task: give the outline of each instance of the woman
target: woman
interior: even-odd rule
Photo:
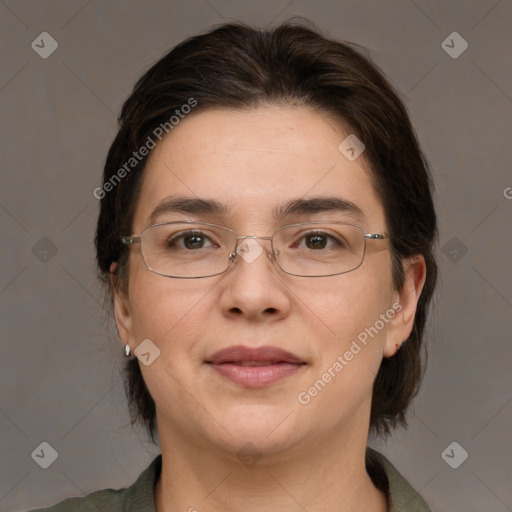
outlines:
[[[278,511],[429,511],[428,506],[385,457],[367,447],[369,433],[385,436],[397,425],[405,425],[406,410],[417,391],[422,373],[420,358],[426,314],[436,282],[436,265],[433,255],[436,227],[430,174],[402,102],[377,68],[349,45],[326,39],[308,28],[286,24],[267,32],[236,24],[228,24],[182,43],[153,66],[138,82],[122,109],[119,132],[107,156],[103,185],[94,192],[101,202],[96,238],[98,268],[111,293],[119,335],[127,357],[127,388],[134,420],[143,422],[153,436],[157,431],[162,453],[130,488],[118,491],[106,490],[62,502],[50,511]]]

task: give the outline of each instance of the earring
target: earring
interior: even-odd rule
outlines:
[[[402,347],[405,342],[405,341],[399,344],[397,342],[396,347],[396,352],[398,352]]]
[[[124,350],[126,358],[127,357],[131,356],[130,355],[130,348],[129,344],[126,344]]]

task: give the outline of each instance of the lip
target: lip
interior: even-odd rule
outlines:
[[[252,348],[239,345],[220,350],[204,362],[224,377],[240,385],[248,387],[260,387],[269,385],[293,374],[300,370],[306,363],[297,356],[277,347],[267,346]]]

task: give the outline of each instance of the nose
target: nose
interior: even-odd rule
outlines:
[[[281,319],[287,316],[290,310],[290,301],[285,284],[273,257],[269,242],[258,242],[259,238],[270,241],[270,237],[239,237],[239,242],[235,253],[231,254],[232,266],[228,272],[224,275],[223,286],[220,297],[220,305],[224,315],[234,318],[244,318],[248,321],[271,321]]]

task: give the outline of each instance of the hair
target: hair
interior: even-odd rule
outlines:
[[[134,158],[136,152],[154,138],[158,126],[171,129],[169,121],[184,105],[198,103],[191,114],[213,108],[245,110],[268,104],[306,106],[337,121],[339,125],[357,136],[365,145],[364,158],[384,209],[390,241],[393,285],[399,291],[404,285],[403,261],[411,256],[422,255],[426,263],[426,280],[418,302],[412,331],[407,341],[394,357],[383,359],[374,383],[370,423],[370,432],[385,437],[396,426],[407,426],[406,410],[419,389],[424,369],[422,344],[428,309],[438,276],[433,247],[437,237],[436,216],[432,199],[433,185],[428,163],[422,152],[405,107],[398,95],[379,69],[352,43],[334,41],[303,25],[287,22],[270,30],[261,30],[239,23],[229,23],[183,41],[152,66],[136,83],[131,94],[124,104],[119,119],[119,130],[108,152],[104,169],[100,211],[95,239],[100,279],[108,286],[111,263],[117,262],[115,287],[127,291],[128,249],[121,241],[121,235],[130,234],[147,156]],[[144,382],[137,359],[127,360],[125,371],[126,387],[132,422],[145,425],[153,440],[156,428],[155,404]],[[106,292],[112,301],[112,287]]]

